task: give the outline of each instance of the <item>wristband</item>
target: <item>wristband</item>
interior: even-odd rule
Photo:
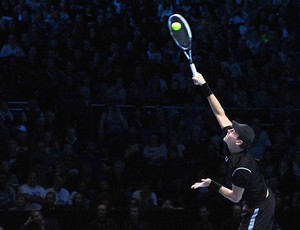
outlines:
[[[210,188],[218,192],[219,190],[222,186],[222,185],[218,183],[213,180],[211,180],[211,182],[209,186],[209,188]]]
[[[208,84],[207,83],[203,83],[205,84],[201,85],[201,89],[203,93],[206,97],[209,97],[212,93],[213,95],[213,93]]]

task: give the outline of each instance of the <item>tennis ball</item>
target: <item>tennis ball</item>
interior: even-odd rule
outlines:
[[[180,30],[181,28],[181,23],[177,22],[173,22],[171,26],[172,29],[176,31]]]

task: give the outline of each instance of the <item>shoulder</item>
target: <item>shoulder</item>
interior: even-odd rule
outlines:
[[[21,191],[29,191],[29,186],[26,184],[24,184],[20,186],[19,189]]]
[[[252,163],[253,160],[249,153],[242,153],[244,154],[239,154],[239,155],[235,157],[234,162],[235,160],[235,164],[233,168],[232,175],[233,176],[237,173],[252,173],[253,170]]]
[[[70,193],[67,189],[63,188],[62,188],[60,192],[62,194],[66,196],[70,196]]]
[[[235,168],[232,173],[232,177],[236,176],[240,174],[241,174],[245,175],[252,174],[252,171],[250,167],[245,167],[242,166]]]
[[[42,191],[46,191],[47,190],[43,187],[39,185],[36,185],[34,188],[34,190]]]
[[[139,197],[141,192],[140,190],[136,190],[138,191],[134,191],[132,195],[132,197]]]

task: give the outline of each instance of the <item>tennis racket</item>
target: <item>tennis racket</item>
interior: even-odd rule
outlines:
[[[173,39],[177,45],[183,52],[187,58],[189,62],[190,66],[193,76],[197,76],[197,71],[192,58],[192,33],[189,25],[185,18],[179,14],[174,14],[169,17],[168,22],[168,27],[171,35]]]

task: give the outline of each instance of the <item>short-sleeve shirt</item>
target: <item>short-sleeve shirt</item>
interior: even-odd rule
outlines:
[[[248,205],[252,206],[256,206],[260,204],[266,197],[267,189],[266,183],[262,172],[258,163],[251,155],[247,150],[242,151],[242,152],[228,156],[227,157],[227,161],[232,181],[234,185],[245,189],[243,195],[242,200],[244,200]]]

